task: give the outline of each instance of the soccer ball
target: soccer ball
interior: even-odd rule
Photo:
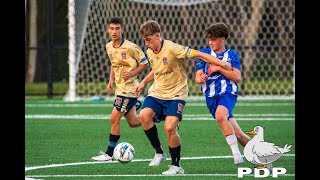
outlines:
[[[122,163],[127,163],[133,160],[135,154],[135,150],[133,146],[129,143],[127,142],[123,142],[116,145],[118,146],[115,147],[113,155],[114,159],[115,159]]]

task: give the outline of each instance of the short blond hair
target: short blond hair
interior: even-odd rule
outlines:
[[[152,35],[156,33],[160,33],[161,32],[161,28],[158,22],[157,22],[153,20],[149,20],[147,21],[142,24],[141,24],[139,32],[141,37],[144,38],[150,35]]]

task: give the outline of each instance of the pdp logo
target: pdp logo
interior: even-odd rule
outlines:
[[[285,153],[289,152],[291,145],[288,146],[287,143],[283,148],[277,147],[274,143],[266,142],[264,140],[264,131],[263,127],[259,126],[255,126],[253,130],[245,133],[253,135],[252,139],[245,145],[244,150],[244,157],[251,163],[255,165],[254,172],[254,177],[261,178],[268,177],[270,174],[270,169],[272,172],[272,177],[275,178],[279,175],[283,175],[288,171],[282,167],[276,167],[272,168],[272,163],[281,157]],[[242,178],[245,175],[249,175],[253,172],[250,168],[244,167],[238,167],[238,177]]]
[[[264,178],[269,176],[270,174],[270,170],[266,168],[261,169],[255,168],[254,169],[254,177],[260,178]],[[272,173],[272,177],[277,179],[278,175],[283,175],[288,171],[284,168],[280,167],[275,167],[271,169]],[[246,167],[242,168],[238,168],[238,177],[243,178],[245,174],[246,175],[250,175],[252,172],[253,171],[249,168]]]

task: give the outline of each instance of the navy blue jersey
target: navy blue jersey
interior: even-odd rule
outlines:
[[[208,71],[209,65],[210,64],[202,60],[198,58],[196,60],[196,71],[201,70],[205,73],[208,77],[207,83],[201,84],[201,91],[204,93],[205,97],[216,97],[224,93],[230,93],[236,95],[238,94],[238,86],[235,82],[230,80],[224,76],[223,75],[223,74],[219,72],[215,72],[208,76]],[[200,49],[200,51],[214,56],[223,61],[227,62],[231,64],[233,68],[236,68],[240,70],[240,60],[236,51],[233,50],[228,48],[223,52],[219,54],[215,54],[210,47],[208,48],[204,48]]]

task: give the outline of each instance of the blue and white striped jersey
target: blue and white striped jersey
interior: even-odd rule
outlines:
[[[211,74],[206,83],[202,84],[201,85],[201,91],[204,93],[205,97],[216,97],[224,93],[230,93],[236,95],[238,94],[238,84],[233,81],[232,81],[225,77],[219,72],[216,72]],[[240,70],[240,60],[236,51],[232,50],[233,49],[226,48],[226,50],[220,54],[216,54],[210,47],[208,48],[203,48],[199,51],[209,54],[218,58],[223,61],[231,63],[232,67]],[[208,73],[209,63],[207,63],[198,58],[196,60],[196,71],[201,70],[208,76]]]

